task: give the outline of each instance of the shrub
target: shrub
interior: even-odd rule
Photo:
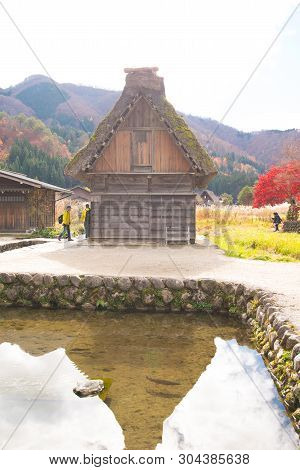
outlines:
[[[249,186],[246,186],[242,188],[238,195],[237,200],[239,205],[251,206],[252,205],[253,197],[253,188]]]
[[[286,232],[291,232],[300,233],[300,221],[285,221],[283,225],[283,231]]]

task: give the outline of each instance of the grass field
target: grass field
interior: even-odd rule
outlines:
[[[295,233],[274,232],[271,219],[273,212],[277,211],[284,221],[288,209],[288,205],[284,204],[279,206],[256,209],[241,206],[207,207],[197,206],[197,233],[207,236],[211,241],[223,250],[228,256],[270,261],[295,262],[300,262],[300,238],[299,234]]]

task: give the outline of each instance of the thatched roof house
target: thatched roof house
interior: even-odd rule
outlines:
[[[166,99],[163,78],[156,76],[157,67],[126,69],[126,84],[122,94],[112,110],[101,122],[87,145],[78,152],[66,167],[66,174],[83,181],[91,188],[91,196],[95,195],[91,214],[100,218],[97,223],[100,228],[102,216],[98,214],[104,199],[108,201],[106,196],[111,195],[109,200],[113,202],[113,196],[116,192],[127,196],[140,194],[140,196],[152,195],[161,196],[181,193],[190,198],[196,188],[204,188],[217,172],[215,165],[205,149],[200,144],[182,117],[177,114],[174,108]],[[115,228],[112,233],[113,238],[128,238],[127,229],[122,236],[119,229]],[[107,236],[103,233],[92,228],[92,238],[102,239]],[[109,228],[111,220],[105,219],[105,225]],[[152,238],[151,232],[145,230],[147,237]],[[166,228],[169,222],[165,218],[163,224]],[[190,229],[194,232],[194,223],[191,223]],[[165,237],[162,232],[158,238]],[[171,225],[176,221],[170,220]]]

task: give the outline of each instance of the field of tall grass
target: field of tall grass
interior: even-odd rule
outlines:
[[[197,206],[197,233],[207,236],[211,241],[224,251],[228,256],[271,261],[296,262],[300,262],[300,234],[294,233],[274,232],[272,221],[273,212],[278,212],[284,221],[288,210],[288,203],[276,206],[269,206],[262,208],[256,209],[246,206],[213,206],[209,207]]]

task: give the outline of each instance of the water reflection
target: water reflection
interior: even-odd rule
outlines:
[[[111,410],[97,397],[80,399],[71,392],[77,381],[82,381],[85,377],[75,366],[66,355],[64,349],[60,348],[41,356],[35,357],[23,351],[19,346],[3,342],[0,346],[0,381],[1,385],[0,394],[0,444],[8,449],[124,449],[124,437],[122,431]],[[8,442],[6,441],[26,413],[24,420]],[[38,396],[27,414],[26,412]]]
[[[216,318],[218,328],[211,320],[210,315],[182,315],[182,313],[133,313],[91,312],[87,321],[86,312],[67,311],[12,309],[0,310],[0,343],[7,342],[17,344],[25,351],[36,357],[63,347],[72,363],[90,378],[101,377],[111,378],[113,382],[109,394],[109,405],[124,433],[126,448],[131,449],[154,449],[162,437],[162,423],[173,411],[175,407],[194,385],[215,354],[214,337],[218,335],[225,339],[236,338],[240,344],[248,344],[246,332],[238,321],[221,315]],[[13,363],[7,357],[8,365]],[[2,384],[0,379],[0,393]]]
[[[217,316],[218,327],[205,315],[187,315],[168,313],[91,313],[87,322],[85,313],[56,311],[12,310],[7,309],[0,314],[0,445],[4,443],[58,364],[62,361],[6,448],[14,449],[97,448],[120,449],[124,447],[123,429],[127,449],[152,449],[162,440],[163,448],[186,449],[213,448],[242,449],[251,448],[295,448],[285,431],[295,440],[295,433],[279,401],[276,389],[259,355],[254,351],[238,344],[249,345],[245,330],[233,317]],[[109,408],[96,397],[80,399],[71,392],[75,384],[84,378],[109,377],[114,381],[109,393]],[[236,356],[240,359],[252,379],[246,374]],[[263,400],[253,382],[262,392],[268,403]],[[233,341],[215,340],[216,334],[225,340],[238,339]]]
[[[294,449],[298,447],[299,443],[297,436],[279,398],[277,390],[259,354],[246,346],[239,346],[236,340],[226,341],[216,337],[215,342],[217,350],[215,355],[210,364],[194,386],[177,406],[171,416],[164,421],[162,443],[157,447],[161,449]]]

